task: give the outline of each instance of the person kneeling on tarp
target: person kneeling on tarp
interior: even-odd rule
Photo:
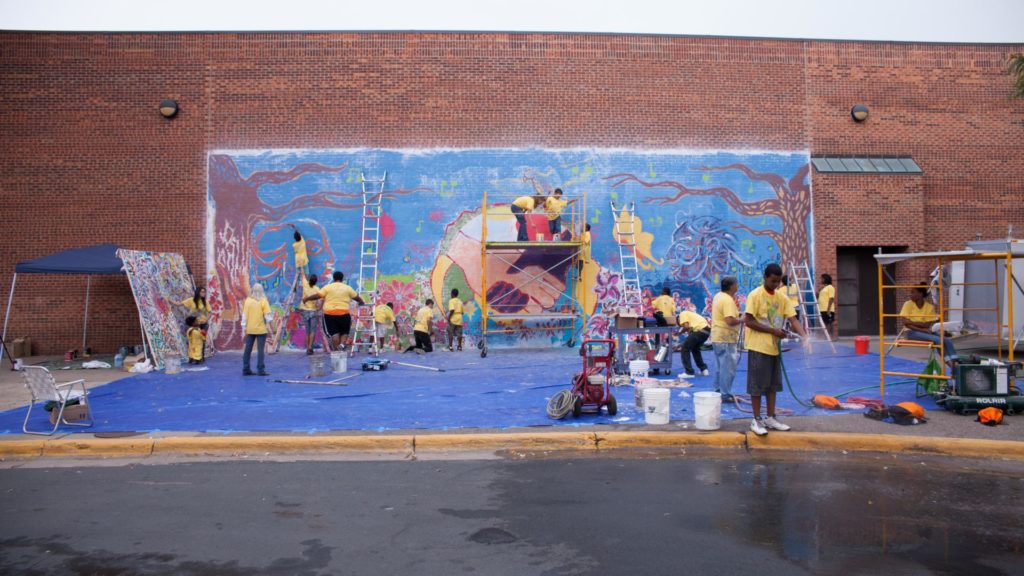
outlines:
[[[417,311],[415,318],[414,331],[413,333],[415,344],[407,348],[404,352],[415,351],[419,354],[432,352],[433,350],[430,336],[433,313],[433,307],[434,303],[432,299],[427,299],[424,306]]]

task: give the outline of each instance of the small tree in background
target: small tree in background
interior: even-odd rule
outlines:
[[[1009,71],[1015,76],[1014,97],[1020,98],[1024,98],[1024,53],[1023,53],[1009,55]]]

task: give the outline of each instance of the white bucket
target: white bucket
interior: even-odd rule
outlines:
[[[328,357],[321,354],[315,354],[308,357],[309,359],[309,367],[310,377],[321,377],[325,376],[329,373],[328,368],[329,368]]]
[[[694,401],[695,427],[700,430],[716,430],[720,428],[721,414],[721,394],[717,392],[704,391],[702,392],[696,392],[693,397]]]
[[[542,232],[536,232],[535,236],[537,241],[545,241],[545,234]]]
[[[164,368],[165,374],[177,374],[181,372],[181,358],[176,356],[167,356],[164,360]]]
[[[342,351],[331,352],[331,368],[334,373],[343,373],[347,371],[347,352]]]
[[[642,378],[635,380],[634,384],[635,398],[634,397],[636,408],[643,410],[644,405],[643,402],[643,390],[650,388],[655,388],[660,387],[660,382],[653,378]]]
[[[645,421],[647,424],[658,425],[669,423],[669,410],[671,390],[667,388],[644,388],[643,393]]]
[[[645,360],[632,360],[629,364],[629,370],[631,379],[635,381],[640,378],[644,378],[648,377],[649,369],[649,362]]]

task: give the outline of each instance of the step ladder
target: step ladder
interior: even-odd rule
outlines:
[[[636,253],[635,206],[633,202],[622,208],[623,217],[613,200],[610,205],[612,215],[615,220],[615,231],[616,239],[619,250],[619,258],[622,275],[624,307],[631,311],[639,316],[643,315],[638,263]]]
[[[382,212],[382,200],[387,172],[381,178],[368,180],[361,172],[360,179],[362,190],[362,224],[360,240],[359,270],[355,289],[368,305],[359,307],[354,319],[354,333],[350,356],[354,356],[358,350],[364,350],[375,356],[379,355],[380,345],[376,337],[376,324],[374,314],[374,308],[377,302],[379,250],[380,242],[380,223]]]
[[[814,288],[814,282],[808,265],[806,261],[800,264],[789,262],[789,282],[797,286],[797,292],[801,321],[803,327],[810,341],[813,351],[814,333],[819,332],[823,335],[832,352],[836,352],[833,341],[822,319],[820,308]]]
[[[297,270],[295,278],[291,286],[289,294],[282,306],[281,311],[276,313],[272,321],[272,341],[270,344],[270,354],[277,353],[281,347],[282,339],[282,332],[287,320],[291,313],[297,293],[297,288],[301,294],[299,287],[301,282],[301,271]]]

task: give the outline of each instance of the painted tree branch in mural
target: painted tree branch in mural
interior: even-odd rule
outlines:
[[[674,181],[647,182],[630,173],[620,173],[602,178],[610,181],[613,188],[632,182],[649,189],[667,188],[676,190],[675,194],[668,196],[655,196],[643,199],[643,203],[662,206],[676,203],[688,196],[718,196],[735,212],[742,217],[769,216],[779,218],[782,231],[767,230],[756,233],[772,238],[779,247],[783,262],[804,260],[809,258],[808,249],[809,236],[807,226],[807,220],[811,210],[810,188],[807,181],[808,165],[802,165],[788,182],[779,174],[755,172],[745,165],[737,163],[724,166],[702,166],[694,169],[704,172],[737,170],[746,175],[750,180],[770,184],[776,198],[745,202],[734,192],[727,187],[693,188]]]

